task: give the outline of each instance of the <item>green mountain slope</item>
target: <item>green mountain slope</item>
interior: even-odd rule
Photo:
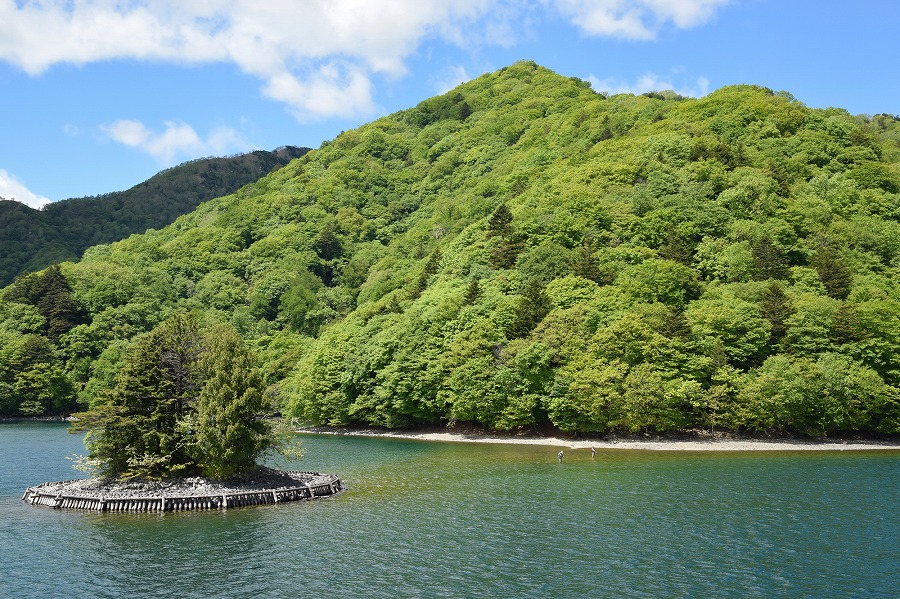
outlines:
[[[0,364],[19,364],[0,372],[7,389],[24,389],[27,368],[43,368],[45,384],[25,409],[60,409],[78,397],[85,403],[111,382],[127,342],[175,311],[194,308],[236,327],[251,345],[285,414],[330,424],[355,423],[397,427],[419,424],[476,423],[496,429],[549,426],[572,431],[658,432],[696,428],[825,435],[846,431],[900,433],[900,296],[897,289],[900,242],[900,122],[892,116],[855,117],[840,109],[815,110],[762,87],[734,85],[694,101],[663,92],[641,96],[596,94],[585,84],[524,61],[474,80],[447,94],[348,132],[237,193],[210,201],[161,230],[88,250],[81,262],[23,280],[6,290],[0,313]],[[0,407],[20,411],[23,392],[4,403]],[[51,373],[62,377],[52,392]],[[53,312],[61,300],[72,309]]]
[[[78,259],[86,248],[94,245],[116,241],[151,228],[161,228],[198,206],[201,202],[233,192],[241,186],[254,181],[306,152],[307,148],[285,147],[272,151],[259,151],[230,157],[197,159],[163,171],[129,190],[93,197],[70,199],[50,204],[42,210],[35,210],[17,202],[0,200],[0,285],[8,285],[18,274],[39,270],[51,264]]]

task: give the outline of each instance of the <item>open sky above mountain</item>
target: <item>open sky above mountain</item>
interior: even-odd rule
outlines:
[[[455,0],[314,1],[174,0],[119,2],[111,0],[0,0],[0,88],[3,92],[0,134],[0,195],[35,206],[60,199],[126,189],[166,167],[189,159],[292,144],[315,147],[344,130],[414,104],[481,74],[525,57],[564,75],[585,78],[599,91],[640,93],[667,88],[695,98],[729,83],[754,83],[789,92],[812,107],[838,106],[855,113],[900,113],[900,79],[895,62],[895,24],[900,21],[900,4],[868,0],[858,2],[755,0]]]

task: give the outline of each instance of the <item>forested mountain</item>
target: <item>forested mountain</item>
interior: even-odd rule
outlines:
[[[20,273],[37,271],[55,263],[78,259],[89,246],[116,241],[151,228],[160,228],[171,223],[179,216],[191,211],[204,201],[230,193],[304,154],[309,148],[284,147],[271,151],[261,151],[221,158],[205,158],[191,161],[163,171],[126,191],[109,193],[101,196],[70,199],[49,204],[42,210],[36,210],[14,201],[0,199],[0,285],[7,285]]]
[[[464,84],[455,90],[341,135],[254,184],[204,204],[166,228],[87,250],[82,260],[18,280],[0,302],[0,408],[5,413],[67,410],[111,385],[129,342],[177,311],[192,310],[232,325],[255,350],[272,392],[287,415],[328,424],[411,425],[476,423],[495,430],[553,425],[568,432],[658,432],[698,428],[819,436],[848,432],[900,433],[900,121],[892,115],[853,116],[840,109],[810,109],[786,93],[748,85],[722,88],[701,99],[685,99],[669,92],[609,96],[593,92],[587,84],[524,61]]]

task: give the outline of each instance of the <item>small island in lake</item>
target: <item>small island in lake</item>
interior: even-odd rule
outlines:
[[[300,458],[301,452],[292,435],[278,432],[266,415],[273,411],[272,399],[264,392],[263,381],[240,337],[229,325],[205,321],[197,315],[179,312],[146,334],[139,337],[127,350],[123,365],[110,389],[100,394],[89,410],[73,415],[72,432],[84,432],[89,455],[79,460],[79,466],[97,475],[86,479],[44,483],[26,490],[22,500],[49,507],[109,511],[171,511],[224,508],[275,503],[335,495],[344,489],[338,476],[314,472],[284,471],[258,465],[256,459],[271,450],[290,458]]]
[[[47,483],[26,489],[23,500],[32,504],[57,508],[117,512],[154,512],[221,509],[254,505],[270,504],[332,496],[343,491],[342,481],[335,475],[315,472],[283,471],[261,466],[240,476],[223,481],[201,477],[176,478],[159,481],[132,481],[96,477]]]

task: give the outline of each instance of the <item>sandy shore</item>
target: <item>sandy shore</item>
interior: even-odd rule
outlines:
[[[775,440],[737,439],[719,438],[684,440],[638,440],[630,439],[612,440],[570,439],[524,435],[512,435],[506,436],[467,432],[435,431],[422,432],[412,431],[386,431],[371,429],[362,429],[319,427],[307,427],[297,430],[302,433],[394,438],[446,442],[465,442],[554,446],[571,449],[630,450],[669,451],[810,451],[885,450],[900,450],[900,442],[844,440],[808,441],[793,439]]]

